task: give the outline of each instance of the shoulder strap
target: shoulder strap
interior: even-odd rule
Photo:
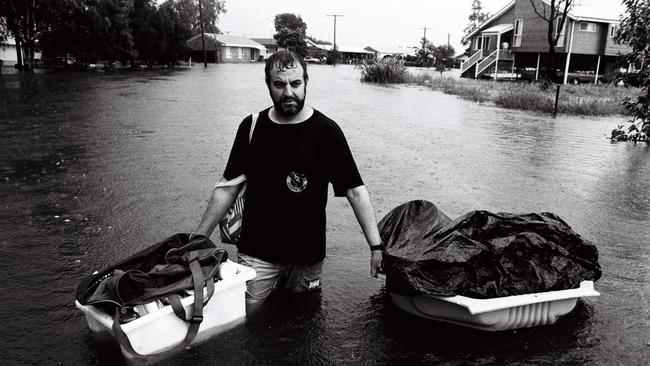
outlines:
[[[251,115],[252,121],[249,133],[249,143],[251,142],[253,134],[258,117],[259,113],[254,113]]]

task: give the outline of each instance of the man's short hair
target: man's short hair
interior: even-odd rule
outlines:
[[[294,53],[288,50],[282,50],[273,54],[266,60],[265,69],[265,80],[268,86],[270,83],[270,71],[275,65],[279,71],[283,71],[292,68],[297,67],[296,63],[300,64],[303,69],[303,78],[305,83],[307,83],[308,79],[307,67],[305,61],[300,57]]]

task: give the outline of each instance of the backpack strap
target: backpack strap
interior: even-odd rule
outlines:
[[[251,141],[254,131],[259,114],[260,113],[254,113],[251,115],[252,121],[249,133],[249,145]]]

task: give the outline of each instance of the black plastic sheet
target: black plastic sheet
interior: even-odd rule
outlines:
[[[494,213],[479,210],[470,212],[452,221],[431,202],[420,200],[406,203],[392,210],[379,223],[380,234],[385,245],[384,262],[388,290],[402,295],[429,294],[447,296],[460,295],[476,298],[490,298],[575,288],[584,280],[597,280],[601,274],[596,247],[576,233],[557,215],[550,213],[534,213],[526,214]]]

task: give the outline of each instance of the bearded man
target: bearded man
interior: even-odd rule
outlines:
[[[305,62],[291,51],[280,51],[270,56],[265,65],[265,78],[273,106],[243,120],[240,125],[221,182],[241,181],[238,177],[245,176],[247,184],[241,235],[237,244],[239,263],[254,268],[257,276],[247,283],[246,302],[248,314],[258,308],[274,290],[284,290],[294,293],[310,292],[321,288],[320,280],[323,263],[326,253],[326,207],[329,183],[333,184],[334,196],[347,197],[371,250],[370,273],[374,278],[381,266],[382,247],[372,204],[345,137],[338,125],[322,113],[305,104],[308,76]],[[209,236],[237,197],[242,184],[217,184],[200,224],[193,235]]]

